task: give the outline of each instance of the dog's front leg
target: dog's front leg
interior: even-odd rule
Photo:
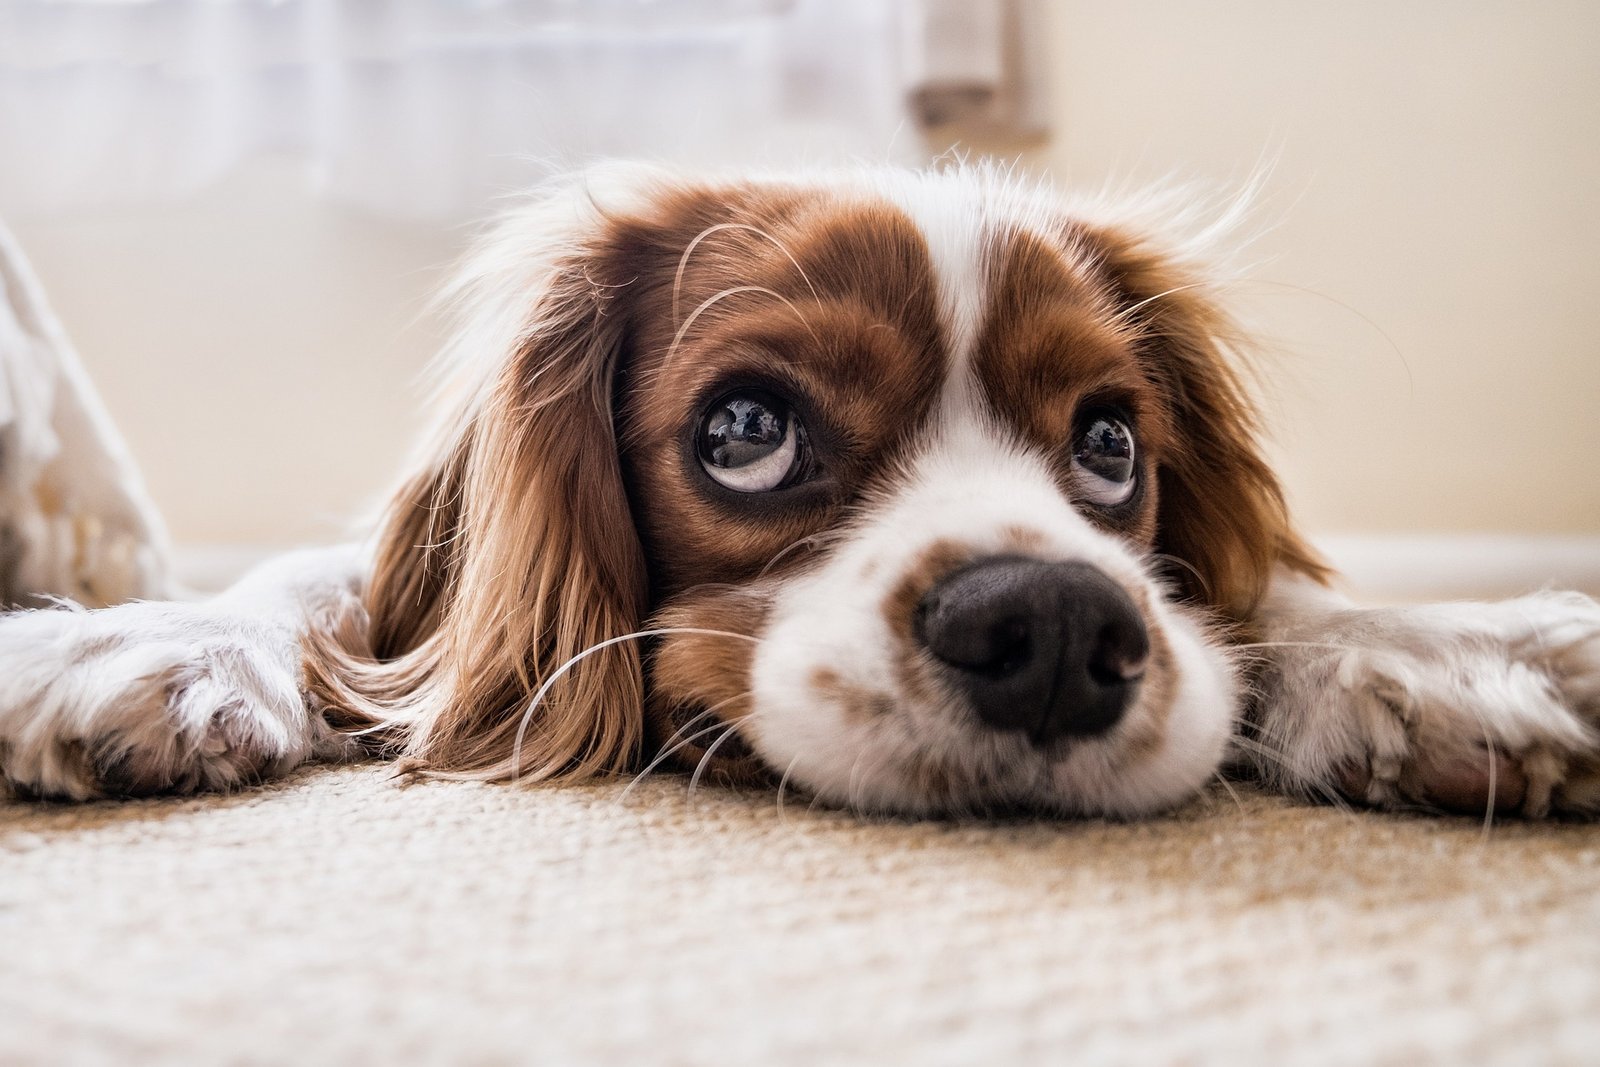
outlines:
[[[1279,574],[1254,621],[1260,640],[1241,650],[1257,666],[1255,692],[1240,743],[1240,756],[1272,785],[1305,796],[1339,795],[1384,808],[1419,807],[1469,811],[1513,811],[1529,816],[1600,813],[1600,604],[1582,594],[1545,592],[1496,603],[1452,603],[1397,607],[1362,607],[1306,579]]]
[[[39,609],[0,616],[0,782],[18,795],[80,800],[106,796],[221,789],[278,775],[310,759],[339,760],[360,755],[358,742],[329,728],[304,697],[301,642],[309,627],[336,625],[340,616],[361,611],[358,596],[366,565],[354,547],[297,552],[262,564],[221,595],[199,603],[136,602],[94,611],[68,608]]]

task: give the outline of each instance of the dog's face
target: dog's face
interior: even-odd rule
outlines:
[[[774,198],[752,189],[740,203],[683,204],[682,240],[701,240],[674,275],[676,303],[645,297],[618,401],[623,467],[652,582],[653,628],[663,629],[647,684],[655,747],[680,744],[691,766],[709,753],[725,773],[736,756],[836,803],[911,811],[1021,805],[1092,811],[1142,811],[1188,794],[1216,769],[1235,709],[1227,661],[1151,574],[1163,461],[1180,444],[1171,395],[1141,354],[1139,322],[1109,285],[1086,234],[1065,219],[1018,214],[969,184],[925,182],[866,193],[832,189]],[[707,234],[699,224],[732,207],[742,227]]]
[[[543,740],[570,730],[569,764],[608,744],[632,747],[614,766],[662,755],[726,778],[783,780],[833,803],[913,813],[1014,808],[1133,815],[1185,798],[1217,770],[1236,712],[1237,688],[1227,656],[1201,617],[1244,616],[1275,561],[1298,552],[1271,476],[1256,454],[1247,406],[1222,357],[1224,322],[1191,272],[1137,239],[991,174],[960,171],[742,183],[631,182],[626,207],[584,212],[512,344],[516,353],[469,391],[465,415],[402,516],[426,509],[436,556],[396,562],[436,578],[414,597],[431,615],[383,610],[396,597],[378,589],[379,658],[435,657],[434,671],[454,670],[456,711],[435,714],[435,739],[472,733],[513,749],[511,772],[559,773]],[[458,705],[509,648],[523,677],[474,689],[499,719]],[[648,631],[648,655],[629,641],[600,643]],[[390,540],[419,539],[403,522]]]

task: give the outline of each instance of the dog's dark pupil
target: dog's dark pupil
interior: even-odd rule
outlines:
[[[736,468],[752,463],[771,453],[784,443],[786,432],[785,418],[774,406],[753,397],[736,396],[722,402],[707,415],[703,445],[707,458],[718,468]]]
[[[1081,437],[1075,457],[1089,471],[1111,482],[1126,482],[1133,474],[1133,445],[1131,433],[1122,422],[1108,418],[1096,418]]]

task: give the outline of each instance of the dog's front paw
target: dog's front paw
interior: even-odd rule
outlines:
[[[1268,781],[1306,796],[1333,792],[1380,807],[1431,807],[1462,811],[1515,811],[1527,816],[1600,813],[1600,606],[1578,593],[1544,593],[1500,603],[1343,610],[1280,629],[1259,649],[1266,664],[1242,747],[1246,757]]]
[[[0,617],[0,779],[17,795],[80,800],[109,796],[225,789],[280,773],[312,757],[345,757],[352,743],[309,719],[299,685],[299,648],[293,631],[194,604],[135,603],[97,611],[61,609],[36,610]]]

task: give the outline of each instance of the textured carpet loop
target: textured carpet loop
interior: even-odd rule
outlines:
[[[1168,1062],[1175,1063],[1592,1063],[1600,1042],[1600,826],[1499,822],[1486,838],[1478,821],[1371,815],[1292,804],[1236,786],[1147,823],[866,821],[763,794],[689,790],[680,778],[541,790],[442,782],[398,786],[381,766],[311,770],[280,784],[234,796],[81,806],[0,805],[0,1063],[559,1063],[563,1064]]]

